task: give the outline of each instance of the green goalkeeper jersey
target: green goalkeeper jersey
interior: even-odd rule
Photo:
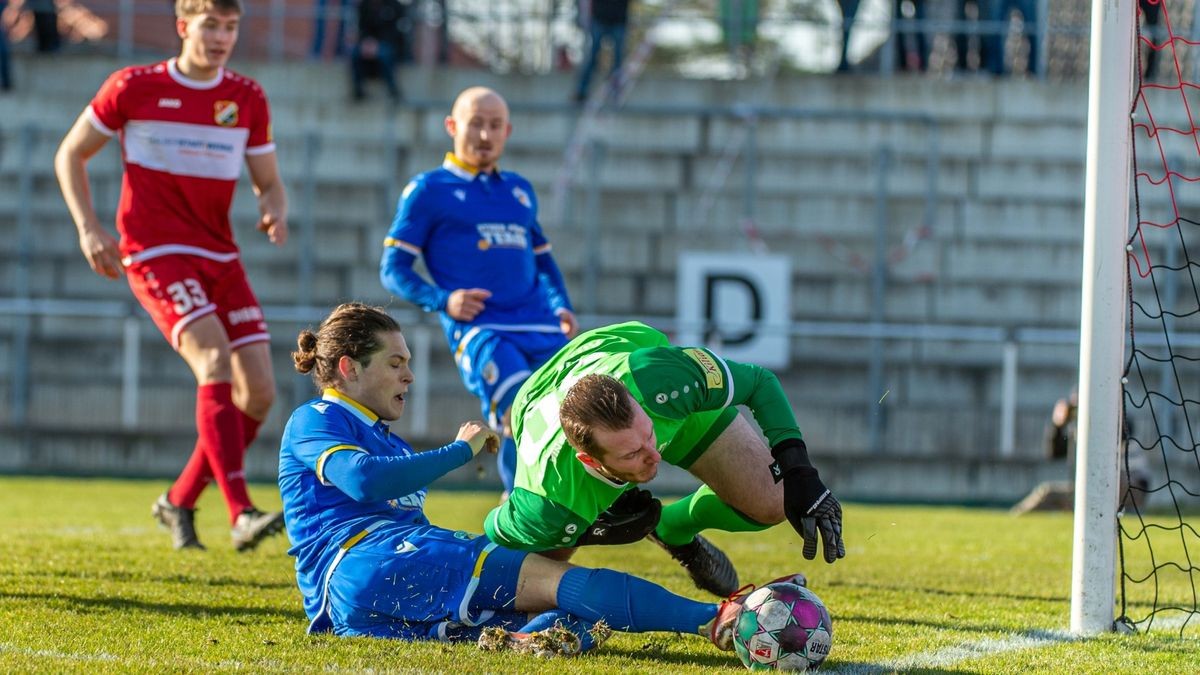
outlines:
[[[681,431],[690,416],[710,413],[743,404],[749,408],[772,446],[788,438],[802,438],[793,413],[776,376],[763,367],[724,360],[705,348],[671,346],[663,333],[636,321],[596,329],[579,335],[527,379],[515,398],[511,417],[518,455],[514,488],[507,502],[489,512],[483,528],[491,540],[508,548],[536,551],[573,546],[589,525],[632,485],[606,476],[581,462],[567,441],[557,419],[561,399],[575,382],[588,374],[606,374],[621,381],[651,419],[664,462],[679,465],[686,458],[695,459],[699,437],[687,438]]]

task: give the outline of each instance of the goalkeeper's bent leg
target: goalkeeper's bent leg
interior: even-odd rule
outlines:
[[[713,529],[731,532],[754,532],[767,529],[771,526],[754,521],[721,500],[709,486],[703,484],[699,489],[684,498],[663,507],[660,520],[655,533],[664,543],[674,546],[684,545],[692,541],[695,536],[705,529]]]

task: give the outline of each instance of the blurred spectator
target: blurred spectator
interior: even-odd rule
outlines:
[[[333,57],[341,57],[345,51],[345,38],[347,14],[349,7],[347,0],[317,0],[314,9],[314,26],[313,41],[310,54],[313,59],[323,59],[325,55],[326,30],[330,17],[329,8],[337,7],[335,35],[333,45]]]
[[[58,14],[55,0],[26,0],[25,7],[33,13],[37,52],[49,53],[58,51],[61,45],[61,40],[58,28]]]
[[[1029,53],[1027,67],[1028,73],[1037,74],[1039,67],[1038,60],[1038,33],[1037,0],[988,0],[990,6],[987,18],[996,32],[989,33],[984,40],[984,59],[986,68],[995,75],[1005,75],[1005,45],[1008,32],[1007,28],[1011,11],[1015,9],[1021,14],[1024,26],[1023,32],[1028,42]]]
[[[8,0],[0,0],[0,91],[9,91],[12,87],[9,51],[7,32],[7,23],[4,17],[4,14],[8,4]]]
[[[603,41],[609,41],[612,55],[609,78],[612,82],[612,92],[616,90],[621,67],[628,20],[628,15],[630,0],[584,0],[580,5],[580,16],[583,23],[582,28],[589,37],[589,48],[581,69],[580,77],[574,98],[575,102],[582,102],[586,100]]]
[[[408,5],[396,0],[360,0],[358,11],[358,33],[356,43],[351,55],[351,70],[354,100],[359,101],[366,99],[364,83],[370,69],[383,79],[392,102],[399,102],[402,97],[395,75],[396,64],[407,52],[406,45],[408,34]]]
[[[1141,36],[1151,43],[1145,51],[1146,56],[1143,62],[1143,77],[1147,80],[1154,80],[1155,78],[1160,51],[1169,47],[1163,45],[1167,36],[1163,34],[1161,23],[1161,3],[1165,0],[1139,0],[1139,5],[1144,24]]]
[[[447,0],[436,0],[434,4],[438,9],[438,16],[441,18],[437,25],[438,34],[437,49],[437,64],[449,64],[450,42],[448,26],[450,17]]]
[[[951,65],[955,71],[962,72],[972,70],[972,65],[969,58],[970,52],[980,49],[971,42],[981,43],[979,35],[973,33],[966,28],[970,22],[977,22],[983,16],[984,10],[983,4],[986,0],[956,0],[954,19],[961,26],[953,34],[955,57]],[[982,68],[982,58],[976,67]]]
[[[927,69],[931,42],[926,35],[927,0],[896,0],[894,7],[894,19],[898,21],[917,22],[917,27],[897,29],[895,36],[898,69],[919,72]]]
[[[837,67],[837,72],[847,72],[851,69],[848,59],[848,49],[851,31],[853,22],[859,8],[860,0],[837,0],[842,12],[842,19],[841,26],[842,38],[839,63]]]
[[[1078,395],[1074,388],[1068,397],[1057,401],[1053,409],[1045,440],[1046,459],[1065,465],[1063,480],[1045,482],[1039,485],[1011,510],[1016,516],[1032,511],[1059,510],[1073,510],[1077,435]],[[1150,484],[1151,475],[1144,454],[1139,452],[1127,459],[1126,455],[1132,430],[1131,421],[1126,417],[1122,426],[1118,452],[1120,457],[1118,494],[1119,508],[1123,509],[1131,506],[1139,510],[1143,507]]]

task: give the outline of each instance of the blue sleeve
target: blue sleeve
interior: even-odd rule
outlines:
[[[450,293],[424,280],[412,267],[417,257],[398,246],[390,245],[390,238],[386,243],[380,262],[380,279],[383,286],[394,295],[399,296],[427,311],[440,311],[445,309]]]
[[[525,183],[532,200],[532,206],[535,215],[531,235],[531,243],[535,256],[535,260],[539,281],[547,290],[547,294],[551,309],[556,312],[560,309],[574,311],[568,295],[564,278],[551,253],[551,246],[536,217],[538,206],[536,195],[531,186]]]
[[[376,456],[361,452],[335,452],[325,461],[323,469],[324,479],[355,500],[361,502],[374,502],[405,496],[424,488],[438,478],[469,461],[473,456],[469,444],[465,441],[455,441],[439,449],[403,456]]]
[[[435,213],[431,207],[427,186],[423,178],[417,177],[406,186],[399,201],[396,214],[384,243],[384,249],[380,263],[380,279],[383,286],[390,292],[428,311],[439,311],[445,308],[450,292],[426,281],[413,268],[416,258],[421,254],[430,234]]]
[[[547,288],[547,293],[551,308],[556,311],[562,309],[574,311],[569,298],[563,276],[548,248],[535,256],[540,283]]]

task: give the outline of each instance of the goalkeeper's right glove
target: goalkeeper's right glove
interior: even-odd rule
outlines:
[[[633,488],[623,493],[617,500],[590,525],[576,542],[575,546],[592,545],[611,545],[631,543],[641,540],[655,529],[659,521],[662,507],[661,502],[648,491],[637,488]]]
[[[772,454],[776,461],[770,467],[776,483],[782,481],[784,485],[784,508],[787,519],[804,540],[802,552],[806,559],[813,559],[816,555],[818,530],[823,542],[823,554],[826,562],[831,563],[845,556],[845,548],[842,536],[842,516],[840,504],[820,479],[817,471],[808,458],[806,446],[801,439],[789,439],[781,442],[772,448]]]

